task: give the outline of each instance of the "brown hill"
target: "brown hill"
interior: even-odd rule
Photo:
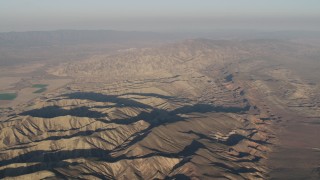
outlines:
[[[92,57],[86,61],[65,63],[47,70],[50,75],[71,77],[73,82],[28,103],[4,112],[2,117],[0,137],[0,171],[1,178],[57,179],[64,178],[105,179],[265,179],[274,165],[268,160],[271,150],[288,139],[277,139],[279,126],[291,116],[286,116],[290,112],[295,112],[298,117],[317,117],[319,112],[317,93],[320,88],[299,77],[297,73],[286,66],[287,59],[279,61],[280,57],[299,57],[304,51],[301,45],[282,41],[263,40],[241,41],[213,41],[201,39],[172,44],[157,48],[128,49],[117,55],[99,55]]]

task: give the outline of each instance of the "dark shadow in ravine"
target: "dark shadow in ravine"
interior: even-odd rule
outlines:
[[[143,108],[147,109],[148,108],[152,108],[152,106],[147,105],[128,98],[123,98],[116,95],[107,95],[99,93],[89,92],[76,92],[74,93],[64,94],[60,96],[67,98],[68,99],[76,99],[89,100],[97,102],[108,102],[115,103],[115,107],[130,107]]]
[[[214,112],[241,113],[249,110],[251,105],[230,107],[217,106],[206,104],[197,104],[184,106],[176,109],[172,111],[168,111],[160,109],[155,108],[149,105],[141,103],[132,99],[119,97],[115,95],[106,95],[98,93],[90,92],[76,92],[62,95],[60,96],[69,99],[81,99],[90,100],[98,102],[110,102],[116,104],[108,107],[130,107],[141,108],[147,110],[151,110],[150,114],[149,112],[141,112],[138,116],[130,118],[124,119],[117,119],[112,122],[122,124],[129,124],[136,121],[141,119],[145,119],[152,124],[170,123],[169,119],[174,122],[182,119],[178,117],[178,114],[201,113]],[[58,106],[50,106],[39,109],[35,109],[21,113],[21,115],[29,115],[35,117],[51,118],[56,117],[68,115],[79,117],[83,117],[98,118],[106,117],[108,115],[97,111],[93,111],[86,107],[80,107],[68,110],[63,109]],[[129,93],[126,95],[136,95],[157,97],[167,99],[173,99],[173,97],[161,95],[153,93]],[[107,108],[102,106],[99,108]]]
[[[9,168],[4,169],[0,171],[0,178],[3,178],[7,176],[16,176],[36,172],[43,170],[52,170],[55,168],[73,166],[78,165],[78,163],[68,163],[63,161],[68,159],[87,158],[93,161],[102,161],[111,163],[120,161],[121,160],[131,160],[147,158],[154,156],[158,156],[174,158],[185,158],[189,157],[193,155],[201,148],[205,148],[204,145],[197,141],[192,141],[192,143],[179,152],[175,153],[170,153],[154,150],[155,152],[142,156],[135,156],[127,157],[126,155],[122,155],[117,157],[113,157],[110,155],[111,151],[99,149],[78,149],[70,151],[61,150],[51,151],[35,151],[24,154],[8,160],[4,160],[0,162],[0,166],[3,166],[15,163],[39,163],[41,164],[32,165],[27,167]]]
[[[138,121],[141,120],[143,120],[147,122],[152,126],[150,127],[155,127],[159,125],[163,125],[180,121],[185,120],[185,118],[183,118],[180,116],[179,115],[170,113],[170,111],[168,111],[160,109],[154,109],[150,112],[144,112],[144,111],[138,114],[137,116],[125,119],[116,119],[111,121],[114,123],[119,124],[123,124],[127,125]]]
[[[137,107],[147,109],[134,117],[119,119],[114,119],[110,121],[101,121],[105,123],[112,123],[125,125],[134,123],[140,120],[144,120],[150,124],[149,127],[133,135],[129,143],[124,143],[111,151],[99,149],[80,149],[69,151],[34,151],[9,159],[0,161],[0,166],[16,163],[23,163],[40,162],[45,164],[62,161],[67,159],[84,158],[96,159],[98,161],[114,162],[125,159],[129,159],[146,158],[157,155],[158,156],[184,158],[194,155],[199,148],[205,148],[205,146],[199,142],[194,140],[191,144],[178,153],[166,153],[153,148],[153,153],[138,157],[127,157],[125,154],[118,157],[111,157],[111,152],[118,152],[141,141],[151,133],[153,128],[163,125],[188,120],[187,118],[180,116],[184,114],[201,113],[213,112],[242,113],[250,109],[250,104],[242,107],[229,107],[217,106],[206,104],[197,104],[184,106],[171,111],[154,108],[131,99],[120,98],[116,96],[112,96],[95,93],[79,93],[81,92],[62,95],[65,97],[73,99],[85,99],[100,102],[112,102],[120,106]],[[57,106],[51,106],[38,109],[32,110],[21,113],[23,115],[28,115],[36,117],[44,117],[49,118],[68,115],[79,117],[89,117],[98,119],[108,115],[99,112],[90,110],[88,107],[83,107],[67,110],[61,108]],[[68,138],[79,136],[89,136],[98,131],[92,131],[78,132],[72,135],[69,135]],[[226,143],[231,145],[242,139],[237,137]],[[48,140],[57,140],[65,137],[59,137],[49,137]],[[152,96],[156,94],[144,94],[142,95]],[[26,167],[27,169],[21,171],[24,172],[31,171]],[[47,169],[51,169],[55,167],[47,167]]]
[[[256,169],[251,167],[244,167],[234,168],[227,165],[223,163],[217,162],[212,163],[210,164],[216,167],[218,167],[225,170],[226,171],[231,173],[234,174],[240,175],[240,173],[254,173],[260,171]],[[259,177],[256,178],[263,178],[259,176]]]
[[[143,96],[152,97],[164,99],[168,100],[171,99],[176,99],[176,98],[172,96],[168,96],[154,93],[124,93],[126,94],[122,94],[122,96],[127,95],[134,95]]]
[[[158,98],[165,99],[165,100],[173,102],[186,102],[190,101],[186,98],[176,97],[172,96],[168,96],[155,93],[126,93],[121,95],[122,96],[132,95],[135,96],[149,97]]]
[[[190,180],[191,178],[183,174],[178,174],[174,175],[170,177],[166,177],[165,180]]]
[[[34,117],[48,118],[52,118],[57,117],[70,115],[71,116],[80,117],[99,118],[105,117],[107,115],[100,112],[90,110],[88,107],[78,107],[73,109],[67,110],[62,108],[58,106],[49,106],[38,109],[30,110],[31,111],[26,111],[22,113],[19,114],[22,115],[28,115]]]
[[[225,140],[219,140],[219,141],[213,138],[208,136],[201,133],[196,132],[192,131],[186,131],[188,132],[183,132],[181,133],[192,134],[196,135],[200,138],[198,139],[204,139],[208,140],[212,142],[220,142],[218,143],[223,144],[228,146],[232,146],[236,145],[243,140],[245,140],[246,139],[261,145],[272,144],[270,143],[265,141],[259,140],[254,140],[246,137],[240,134],[233,134],[229,135],[229,137]]]
[[[124,149],[131,145],[141,141],[149,134],[152,129],[159,126],[187,120],[187,119],[181,116],[181,114],[199,113],[216,112],[225,112],[242,113],[250,109],[250,104],[242,107],[230,107],[216,106],[205,104],[196,104],[194,105],[189,105],[178,108],[172,111],[163,110],[151,107],[151,112],[145,111],[140,112],[137,116],[121,119],[114,119],[110,121],[107,121],[101,117],[104,117],[108,115],[96,111],[92,111],[87,108],[89,107],[83,107],[67,110],[61,108],[57,106],[44,107],[44,108],[32,110],[26,112],[20,113],[23,115],[29,115],[35,117],[42,117],[49,118],[61,116],[70,115],[80,117],[85,117],[96,118],[96,120],[105,123],[111,123],[123,125],[126,125],[134,123],[140,120],[144,120],[150,124],[148,128],[134,135],[132,141],[126,145],[118,147],[117,149],[120,150]],[[149,106],[144,106],[143,104],[130,99],[126,99],[122,98],[120,99],[115,96],[109,96],[97,93],[79,93],[72,93],[64,96],[72,98],[88,99],[105,102],[110,101],[119,103],[119,102],[140,107],[148,107],[150,111]],[[87,132],[82,132],[76,133],[72,135],[68,135],[68,137],[73,137],[86,135],[88,136],[96,132],[94,131],[89,131]],[[231,138],[230,141],[226,142],[228,145],[232,144],[237,142],[233,142],[234,138]],[[52,140],[58,139],[64,137],[48,137]],[[158,94],[142,94],[150,96]]]
[[[60,136],[51,136],[47,138],[40,140],[36,140],[32,142],[37,142],[49,140],[54,140],[69,139],[75,137],[85,136],[89,136],[95,133],[97,133],[110,130],[114,130],[116,128],[109,128],[105,129],[101,128],[101,130],[100,128],[93,130],[91,130],[79,131],[73,134]]]
[[[41,162],[37,164],[28,166],[29,167],[22,167],[24,166],[13,168],[8,168],[1,170],[0,171],[0,178],[11,177],[19,176],[21,175],[28,174],[45,170],[53,170],[53,168],[65,168],[70,166],[74,166],[80,164],[75,162],[71,163],[63,161],[56,162],[56,161],[54,162],[49,162],[43,163]],[[53,172],[54,174],[54,171]]]

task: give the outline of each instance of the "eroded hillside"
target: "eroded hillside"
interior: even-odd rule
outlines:
[[[45,94],[30,102],[11,109],[2,109],[2,117],[0,137],[0,172],[1,178],[59,179],[65,178],[102,179],[181,179],[185,178],[202,179],[266,179],[271,169],[267,161],[271,150],[281,142],[277,136],[277,130],[283,128],[276,126],[285,120],[283,116],[290,111],[302,117],[319,117],[319,86],[301,79],[282,62],[275,61],[294,50],[294,57],[301,55],[305,50],[296,51],[298,44],[292,44],[281,41],[260,40],[256,41],[227,41],[189,40],[180,43],[172,44],[157,48],[129,49],[117,55],[99,55],[78,63],[73,62],[50,68],[47,73],[60,77],[72,78],[73,82],[63,87]],[[279,50],[279,47],[287,50]]]

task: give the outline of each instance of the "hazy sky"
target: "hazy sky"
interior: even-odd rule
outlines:
[[[106,0],[0,0],[0,31],[52,30],[59,29],[103,29],[126,30],[163,31],[196,31],[194,30],[207,31],[217,29],[273,29],[280,30],[284,29],[293,30],[299,29],[316,30],[320,30],[320,0],[112,0],[114,1]]]

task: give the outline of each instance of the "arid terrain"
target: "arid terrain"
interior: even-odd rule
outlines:
[[[46,60],[37,60],[26,63],[22,61],[24,56],[20,57],[17,63],[5,63],[0,66],[0,93],[16,93],[17,97],[11,100],[0,100],[0,178],[11,179],[214,179],[320,179],[320,173],[320,70],[320,47],[318,42],[300,38],[290,39],[255,38],[224,40],[194,39],[171,41],[158,35],[152,35],[156,45],[150,47],[147,40],[140,41],[134,46],[135,39],[130,43],[114,41],[106,45],[100,42],[83,54],[78,55],[77,50],[86,49],[87,40],[76,45],[68,45],[67,51],[73,49],[71,56],[67,53],[58,57],[53,56],[57,49],[43,51],[41,58],[51,56]],[[7,46],[3,45],[11,36],[0,36],[0,46],[4,52]],[[28,49],[21,53],[32,59],[32,50]],[[10,53],[1,58],[12,57]],[[113,42],[118,44],[112,47]]]

